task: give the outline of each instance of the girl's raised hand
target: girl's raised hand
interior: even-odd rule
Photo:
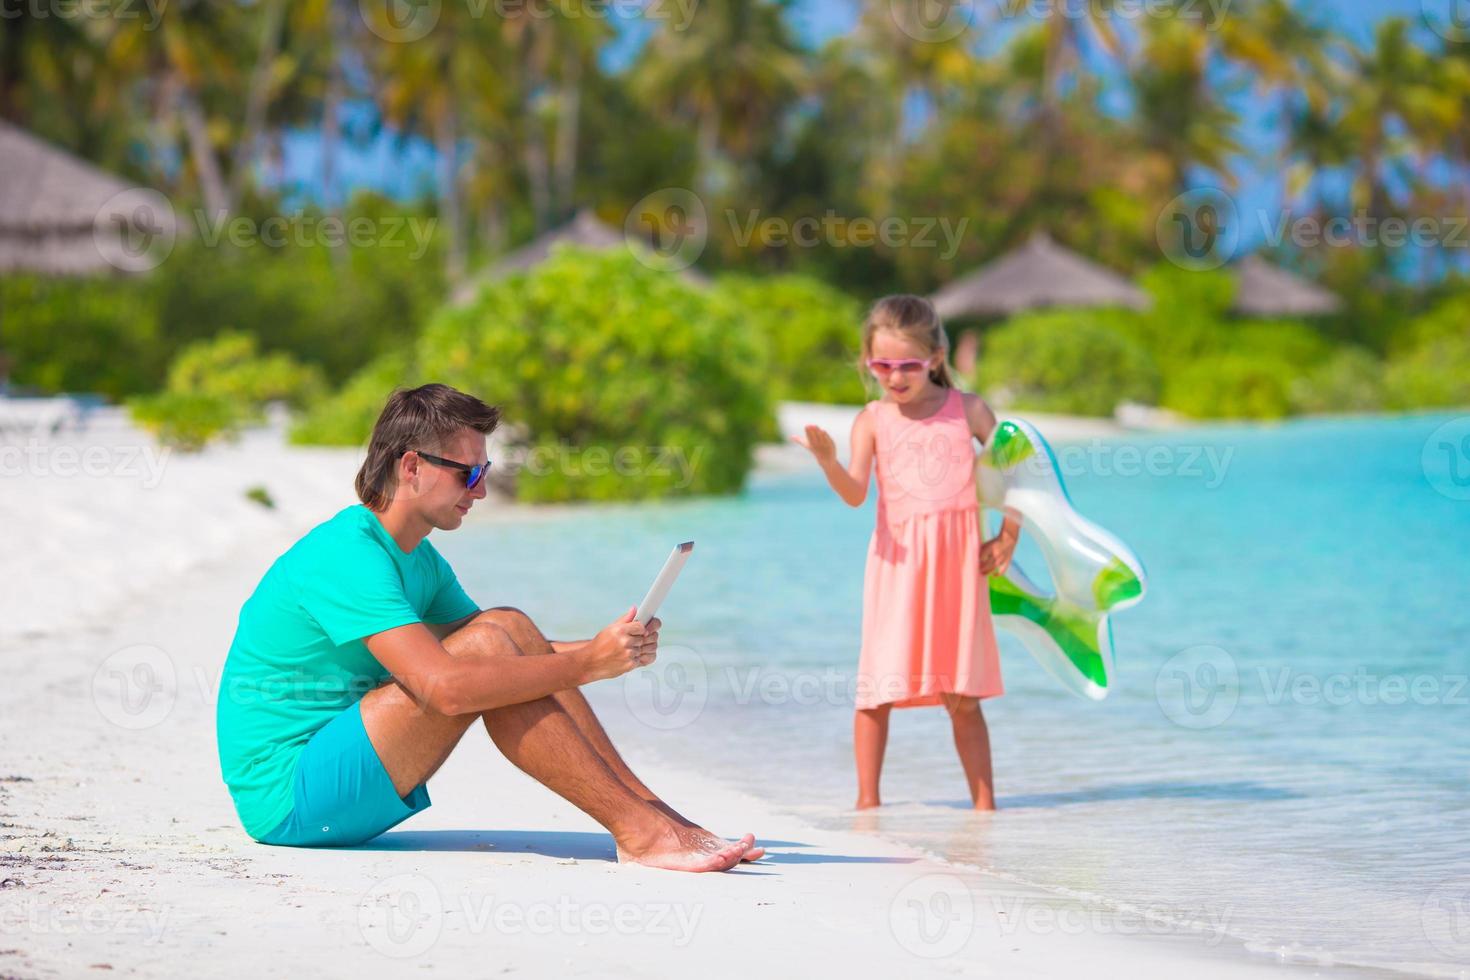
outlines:
[[[793,442],[809,450],[820,463],[825,464],[835,461],[836,457],[836,448],[835,443],[831,436],[819,426],[808,424],[805,428],[805,437],[794,435],[790,437]]]

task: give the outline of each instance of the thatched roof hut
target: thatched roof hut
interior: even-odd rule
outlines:
[[[454,291],[453,300],[457,303],[468,302],[483,284],[494,281],[514,273],[532,269],[544,262],[556,247],[566,245],[595,250],[603,250],[627,247],[627,239],[623,231],[604,222],[590,209],[582,209],[566,224],[544,233],[525,245],[504,256],[482,272],[464,283]],[[709,278],[691,268],[680,270],[679,275],[691,284],[702,287],[709,284]]]
[[[1024,246],[945,286],[931,298],[941,317],[1008,316],[1027,310],[1054,307],[1087,308],[1103,307],[1148,308],[1148,296],[1119,275],[1055,243],[1047,234],[1038,233]]]
[[[53,275],[81,275],[144,271],[157,265],[159,242],[171,245],[177,228],[172,210],[163,196],[115,177],[13,125],[0,121],[0,250],[0,273],[24,271]]]
[[[1251,255],[1238,264],[1236,272],[1238,286],[1233,312],[1246,316],[1270,317],[1275,316],[1317,316],[1330,315],[1341,311],[1343,304],[1339,297],[1309,281],[1270,263],[1257,255]]]

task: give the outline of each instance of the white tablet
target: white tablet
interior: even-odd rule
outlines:
[[[646,625],[656,614],[693,549],[695,542],[689,541],[675,546],[662,569],[637,608],[635,619],[640,623]]]

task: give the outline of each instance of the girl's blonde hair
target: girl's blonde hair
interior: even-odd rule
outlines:
[[[938,367],[930,372],[930,380],[944,388],[957,388],[948,362],[950,346],[948,337],[941,320],[932,304],[923,296],[901,294],[884,297],[876,302],[869,313],[864,324],[862,337],[860,369],[866,382],[870,377],[866,363],[872,355],[872,339],[880,329],[899,333],[927,350],[929,356],[939,350],[944,354]]]

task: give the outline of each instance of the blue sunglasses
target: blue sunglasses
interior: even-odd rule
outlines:
[[[468,464],[417,451],[413,451],[421,458],[433,464],[462,471],[465,475],[465,488],[471,490],[477,487],[484,477],[490,466],[489,459],[483,464]]]

